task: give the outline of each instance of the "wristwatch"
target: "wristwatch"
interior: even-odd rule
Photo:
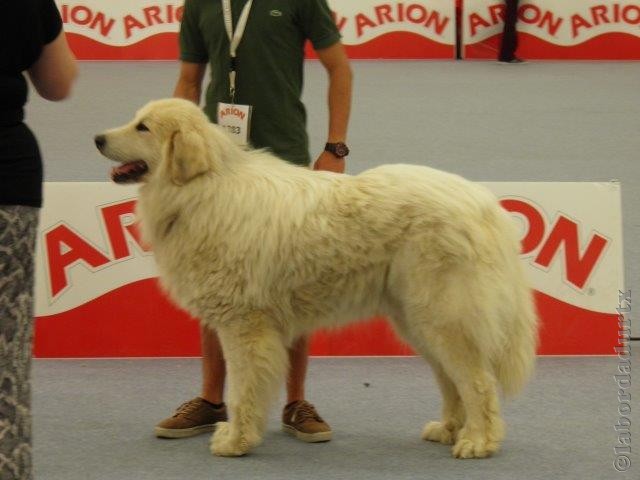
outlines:
[[[324,150],[329,152],[336,156],[336,157],[341,158],[346,157],[349,153],[349,149],[345,143],[341,142],[335,143],[326,143]]]

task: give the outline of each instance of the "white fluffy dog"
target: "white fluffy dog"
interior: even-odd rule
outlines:
[[[288,370],[287,348],[293,340],[316,329],[380,315],[388,316],[400,336],[431,364],[443,396],[442,420],[425,424],[422,438],[453,445],[452,454],[458,458],[485,457],[497,451],[505,431],[499,412],[498,387],[506,394],[516,394],[533,371],[537,338],[537,321],[528,287],[518,258],[519,244],[514,223],[487,189],[454,175],[422,166],[398,165],[381,166],[355,176],[315,171],[289,164],[264,151],[240,149],[218,126],[212,124],[197,106],[185,100],[169,99],[151,102],[140,110],[131,123],[96,136],[96,145],[105,156],[123,164],[112,171],[115,182],[142,181],[137,211],[145,240],[153,247],[163,286],[176,303],[219,333],[228,370],[231,422],[218,424],[210,445],[214,455],[241,456],[260,442],[265,426],[269,403]]]

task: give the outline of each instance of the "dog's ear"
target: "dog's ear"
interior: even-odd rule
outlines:
[[[164,153],[164,162],[168,173],[173,183],[180,186],[185,184],[194,178],[205,173],[210,170],[211,166],[209,159],[209,153],[203,137],[196,131],[186,131],[180,130],[173,133],[170,139],[165,146]]]

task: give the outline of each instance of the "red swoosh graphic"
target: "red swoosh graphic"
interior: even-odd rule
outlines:
[[[155,357],[200,356],[199,323],[169,302],[161,291],[156,279],[146,279],[119,288],[69,311],[36,318],[34,356],[42,358],[115,357]],[[613,348],[617,343],[617,315],[593,312],[566,303],[541,293],[536,293],[536,301],[541,320],[539,354],[581,355],[614,354]],[[411,355],[412,351],[398,340],[389,325],[383,319],[375,319],[368,322],[352,325],[338,330],[318,332],[313,337],[310,354],[315,355],[343,355],[347,356],[368,355]]]
[[[518,56],[525,59],[556,59],[561,60],[565,59],[582,60],[640,60],[640,37],[622,32],[613,32],[594,37],[582,43],[572,46],[561,46],[548,42],[528,33],[519,33],[519,44],[517,52]],[[499,47],[501,35],[499,34],[480,42],[464,46],[464,58],[471,59],[496,59]]]
[[[437,42],[412,32],[397,31],[384,34],[372,39],[367,42],[355,45],[344,45],[350,59],[455,59],[455,46]],[[317,58],[311,47],[307,43],[306,54],[308,58]]]
[[[178,34],[174,32],[159,33],[146,38],[136,43],[125,46],[116,46],[105,44],[79,34],[71,33],[67,32],[66,34],[70,47],[79,60],[178,60],[179,56]]]

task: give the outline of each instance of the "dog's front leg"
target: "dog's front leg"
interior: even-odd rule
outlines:
[[[288,358],[282,335],[275,330],[261,314],[256,314],[238,320],[234,325],[218,328],[218,334],[221,341],[225,359],[228,378],[228,402],[230,410],[230,422],[219,423],[211,441],[211,450],[213,454],[221,456],[241,456],[260,443],[266,424],[269,405],[286,373],[288,365]]]

